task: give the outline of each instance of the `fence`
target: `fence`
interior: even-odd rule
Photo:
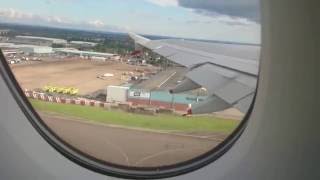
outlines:
[[[172,109],[176,111],[188,111],[189,105],[196,102],[202,101],[207,97],[201,96],[195,96],[183,94],[173,95],[168,92],[161,91],[147,92],[140,92],[139,94],[137,90],[129,90],[128,97],[128,103],[130,106],[134,105],[135,106],[139,105],[152,106],[165,109]],[[26,97],[39,100],[50,102],[65,104],[70,104],[86,106],[106,108],[110,108],[112,106],[116,106],[117,104],[108,103],[94,100],[87,99],[69,98],[62,97],[49,95],[45,93],[36,92],[34,91],[30,91],[26,90],[25,93]]]
[[[92,100],[86,99],[82,99],[64,98],[56,96],[46,95],[48,94],[33,91],[29,91],[27,90],[23,93],[25,93],[26,97],[39,100],[50,102],[65,104],[70,104],[86,106],[97,107],[106,108],[112,106],[110,105],[112,104],[99,101]]]

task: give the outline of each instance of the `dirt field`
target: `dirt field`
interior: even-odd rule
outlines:
[[[31,64],[15,65],[11,66],[14,73],[18,81],[23,89],[31,89],[42,88],[46,85],[51,85],[65,87],[74,87],[79,89],[81,95],[83,95],[97,91],[97,90],[106,88],[109,85],[119,85],[127,81],[120,78],[123,72],[134,72],[138,66],[129,65],[116,62],[97,62],[85,60],[61,60],[59,61],[44,61],[40,63]],[[106,74],[107,73],[114,74],[114,77],[110,77],[104,80],[97,78],[97,76]],[[141,66],[137,68],[142,69]]]
[[[99,159],[113,163],[127,166],[144,167],[157,167],[166,165],[170,165],[192,159],[212,149],[224,139],[225,139],[226,135],[218,134],[207,134],[205,138],[201,138],[193,136],[160,133],[133,129],[129,129],[117,127],[110,127],[96,124],[80,122],[80,121],[69,120],[64,117],[55,117],[42,114],[42,118],[51,129],[59,136],[71,145],[82,151]]]

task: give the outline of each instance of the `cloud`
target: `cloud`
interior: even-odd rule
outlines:
[[[179,2],[178,4],[178,0],[146,0],[149,2],[163,7],[174,6],[178,6]]]
[[[27,18],[25,19],[35,18],[35,16],[31,13],[24,13],[17,11],[13,9],[4,9],[0,11],[0,17],[14,19],[23,19]]]
[[[248,20],[257,22],[260,20],[259,13],[259,0],[178,0],[179,5],[182,7],[193,9],[197,13],[209,16],[225,15],[236,18],[243,18],[248,19]]]
[[[235,17],[224,15],[218,15],[214,17],[215,21],[232,26],[247,26],[256,24],[256,23],[245,18],[239,17]]]
[[[259,0],[145,0],[151,3],[164,7],[171,6],[178,6],[182,7],[187,8],[198,14],[202,15],[216,18],[222,16],[228,16],[234,20],[225,22],[228,24],[239,24],[243,25],[247,23],[243,21],[247,21],[260,22],[260,17]]]
[[[78,3],[76,2],[80,0],[45,0],[46,5],[47,4],[62,3],[68,3],[72,2],[73,3]]]
[[[3,21],[8,21],[19,22],[19,21],[23,22],[23,21],[27,22],[44,23],[61,24],[65,24],[72,23],[71,21],[66,18],[55,16],[42,16],[37,14],[19,11],[15,9],[10,8],[8,9],[0,9],[0,19]]]
[[[89,21],[88,24],[94,26],[92,27],[101,28],[106,26],[106,24],[100,20],[95,20],[93,21]]]
[[[256,23],[244,18],[234,17],[232,17],[224,15],[216,15],[215,17],[209,20],[208,19],[204,20],[198,19],[193,19],[185,21],[188,24],[205,24],[220,23],[225,24],[231,26],[247,26],[256,24]]]
[[[113,26],[109,26],[101,20],[97,19],[88,21],[77,22],[65,17],[53,16],[45,16],[37,14],[26,12],[21,11],[14,9],[10,8],[8,9],[0,9],[0,21],[2,22],[13,23],[18,23],[34,25],[41,25],[55,27],[71,28],[80,29],[95,30],[99,30],[123,32],[125,31],[125,29]]]

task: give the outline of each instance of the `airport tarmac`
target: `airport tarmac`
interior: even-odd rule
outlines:
[[[11,66],[13,72],[22,88],[31,90],[39,88],[40,89],[47,85],[51,85],[61,87],[73,87],[79,89],[80,96],[81,95],[89,94],[101,89],[105,89],[109,85],[120,85],[128,81],[125,79],[121,78],[123,73],[130,72],[135,72],[136,69],[151,69],[148,67],[140,67],[126,64],[118,62],[99,62],[86,60],[76,59],[69,60],[67,59],[57,61],[53,59],[52,61],[47,61],[39,62],[35,64],[23,64],[15,65]],[[96,76],[107,74],[105,73],[113,74],[113,77],[109,77],[105,79],[100,79]]]
[[[202,138],[188,134],[181,134],[161,133],[157,132],[119,127],[113,127],[74,120],[70,120],[63,117],[56,117],[49,115],[41,114],[42,118],[49,127],[61,138],[74,147],[85,153],[105,161],[126,166],[145,167],[156,167],[170,165],[189,160],[209,151],[220,143],[227,135],[215,134],[206,135],[206,138]]]
[[[185,77],[183,76],[187,73],[188,69],[183,67],[172,67],[165,70],[164,70],[153,76],[148,80],[142,82],[133,86],[133,88],[138,89],[157,90],[162,90],[167,91],[171,89],[177,85],[179,80],[180,81]]]

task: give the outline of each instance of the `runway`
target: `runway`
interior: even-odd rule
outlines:
[[[182,134],[162,133],[135,129],[131,129],[120,127],[113,127],[74,120],[71,120],[64,118],[45,115],[41,115],[46,124],[60,137],[74,147],[85,153],[102,160],[121,165],[141,167],[156,167],[170,165],[192,159],[212,149],[224,139],[226,135],[209,133],[203,136],[188,134]]]

